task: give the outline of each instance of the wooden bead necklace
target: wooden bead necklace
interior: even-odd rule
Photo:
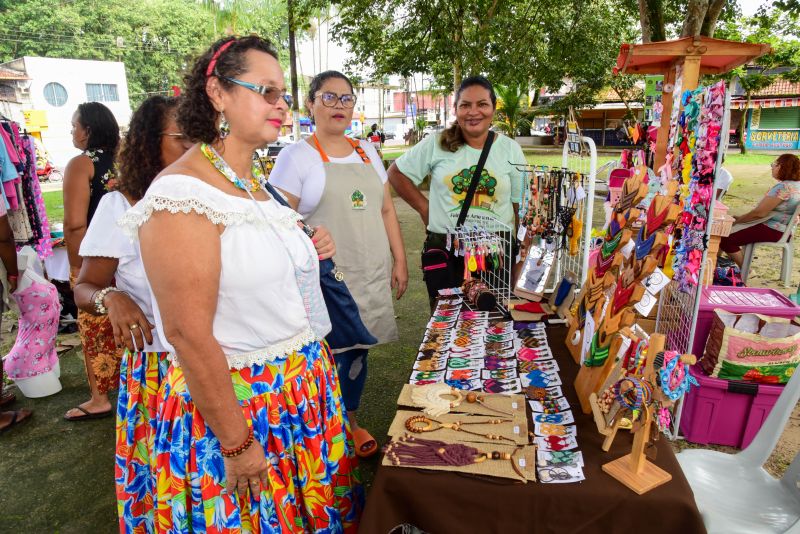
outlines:
[[[497,408],[489,406],[486,402],[486,396],[473,392],[469,392],[465,395],[461,390],[449,386],[446,384],[439,383],[416,387],[412,392],[412,401],[414,405],[422,408],[426,414],[436,417],[447,413],[454,408],[458,407],[465,400],[471,404],[478,404],[491,411],[513,417],[513,413]],[[443,398],[448,395],[456,398],[453,401]]]
[[[384,448],[385,455],[394,466],[419,466],[460,467],[480,463],[488,459],[493,460],[510,461],[513,469],[522,479],[526,478],[516,465],[514,461],[514,453],[494,451],[488,453],[482,452],[475,448],[464,444],[449,444],[442,441],[422,439],[407,435],[389,443]]]
[[[462,426],[471,425],[491,425],[507,423],[511,423],[513,420],[503,419],[495,419],[472,422],[468,422],[456,421],[449,423],[436,420],[423,415],[413,416],[406,420],[405,427],[409,432],[416,433],[432,432],[444,428],[459,432],[464,432],[473,435],[496,441],[505,440],[516,443],[514,439],[496,434],[484,434],[472,431],[462,428]]]

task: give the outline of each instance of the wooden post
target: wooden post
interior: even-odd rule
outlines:
[[[664,164],[666,157],[666,150],[670,129],[673,100],[673,95],[672,90],[668,93],[662,91],[662,99],[663,111],[661,120],[661,124],[658,131],[656,146],[656,154],[654,164],[654,170],[657,171]],[[676,75],[674,65],[665,73],[663,86],[674,86]]]
[[[691,55],[685,57],[683,62],[682,83],[681,91],[691,90],[695,90],[698,86],[702,56],[698,55]]]
[[[648,460],[645,455],[645,448],[649,439],[653,418],[652,407],[648,407],[643,410],[641,425],[635,433],[633,445],[631,453],[602,466],[603,471],[607,473],[640,495],[645,493],[671,480],[671,475]],[[665,337],[660,334],[653,334],[650,338],[644,375],[644,379],[654,383],[655,377],[653,362],[657,353],[663,351],[665,343]]]

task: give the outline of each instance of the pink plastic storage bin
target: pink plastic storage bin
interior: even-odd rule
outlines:
[[[745,448],[753,439],[768,416],[783,390],[783,386],[724,380],[707,376],[701,369],[693,366],[690,371],[698,381],[700,387],[693,387],[685,397],[680,429],[682,433],[688,441],[701,444],[714,444]]]
[[[757,313],[770,316],[787,318],[791,319],[800,314],[800,308],[782,294],[772,289],[739,287],[715,286],[702,288],[701,298],[698,318],[692,351],[698,358],[702,357],[711,326],[714,313],[714,309],[721,309],[733,313]]]

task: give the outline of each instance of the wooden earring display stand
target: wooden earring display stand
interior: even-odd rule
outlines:
[[[671,480],[671,475],[648,460],[645,455],[645,450],[650,434],[654,416],[652,405],[642,411],[641,424],[634,434],[634,439],[631,453],[602,466],[602,470],[638,494],[641,495]],[[656,354],[664,350],[665,338],[662,334],[652,334],[650,338],[645,371],[643,377],[655,385],[655,375],[653,363]],[[613,430],[609,429],[609,435]],[[612,433],[616,434],[616,428]]]

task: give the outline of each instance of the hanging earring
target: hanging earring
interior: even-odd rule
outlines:
[[[225,117],[223,112],[220,112],[220,120],[218,128],[219,134],[220,139],[225,139],[230,132],[230,126],[228,122]]]

